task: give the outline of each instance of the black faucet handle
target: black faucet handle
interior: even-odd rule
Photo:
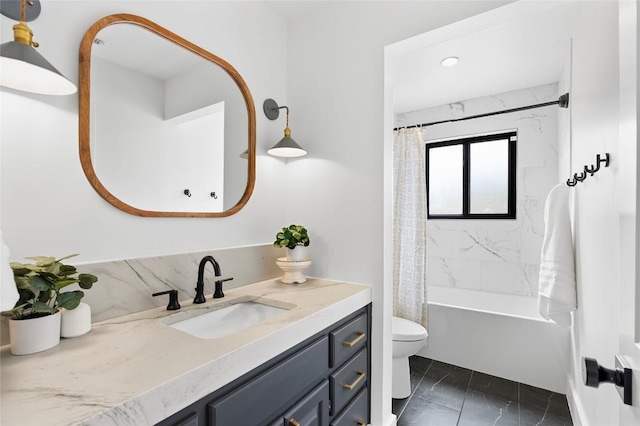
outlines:
[[[158,292],[151,295],[154,297],[162,295],[169,294],[169,302],[166,309],[169,310],[177,310],[181,307],[178,301],[178,290],[166,290],[168,291]]]
[[[215,290],[213,296],[213,298],[220,298],[224,297],[224,294],[222,288],[222,283],[228,281],[233,280],[233,277],[229,277],[231,278],[227,278],[215,281]]]

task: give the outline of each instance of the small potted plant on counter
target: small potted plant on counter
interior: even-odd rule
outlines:
[[[287,284],[301,284],[307,281],[302,272],[311,264],[311,260],[307,257],[306,248],[310,242],[307,231],[302,225],[291,225],[282,229],[282,231],[277,233],[274,246],[279,247],[285,247],[287,251],[286,257],[277,259],[276,263],[283,271],[285,275],[281,278],[281,282]]]
[[[11,262],[10,266],[13,271],[15,283],[19,294],[19,299],[13,309],[1,313],[10,317],[9,324],[11,346],[11,352],[16,355],[28,354],[42,351],[56,346],[59,342],[61,334],[61,309],[72,310],[78,307],[84,294],[81,290],[62,292],[65,287],[77,283],[81,289],[90,289],[98,279],[95,275],[83,273],[79,274],[74,266],[62,264],[62,261],[78,255],[74,254],[58,259],[51,257],[39,256],[26,258],[36,263],[25,264],[18,262]]]
[[[287,247],[287,252],[286,259],[290,261],[302,261],[307,259],[305,247],[309,246],[310,242],[307,230],[302,225],[291,225],[288,227],[282,228],[282,231],[278,232],[274,244],[277,247]]]

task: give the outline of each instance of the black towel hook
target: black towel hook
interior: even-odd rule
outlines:
[[[605,159],[601,159],[600,153],[596,155],[596,165],[591,165],[591,167],[589,167],[585,165],[585,171],[591,174],[591,176],[600,170],[600,163],[605,163],[605,167],[609,167],[609,153],[605,153]]]
[[[575,180],[567,179],[566,184],[571,187],[575,186],[577,185],[577,181],[574,179]]]
[[[587,176],[587,174],[584,170],[579,176],[577,173],[574,173],[574,179],[579,182],[581,182],[585,180]]]
[[[189,189],[185,189],[183,192],[185,196],[186,195],[189,197],[193,196],[192,195]]]

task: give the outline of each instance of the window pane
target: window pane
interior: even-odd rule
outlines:
[[[508,139],[494,141],[474,143],[470,144],[470,199],[469,212],[477,214],[508,213]]]
[[[433,215],[444,214],[462,214],[462,197],[463,187],[462,183],[463,157],[463,152],[462,145],[453,145],[434,148],[429,149],[429,162],[428,166],[429,180],[429,214]]]

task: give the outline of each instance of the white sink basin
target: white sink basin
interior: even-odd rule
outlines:
[[[230,306],[205,313],[186,319],[175,322],[167,325],[173,328],[187,333],[202,339],[212,339],[225,336],[261,322],[273,316],[288,310],[289,309],[267,305],[256,302],[241,302]]]

